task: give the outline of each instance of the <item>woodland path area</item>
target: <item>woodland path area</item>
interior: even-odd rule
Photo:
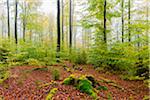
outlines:
[[[112,100],[143,100],[144,96],[148,95],[148,89],[142,81],[127,81],[123,80],[117,75],[109,74],[111,73],[98,72],[94,70],[92,66],[88,65],[79,65],[81,69],[70,71],[64,70],[63,65],[64,64],[57,64],[52,66],[59,68],[60,72],[60,80],[54,82],[52,78],[52,76],[49,70],[33,70],[31,69],[40,68],[36,66],[20,66],[12,68],[11,69],[11,75],[4,83],[0,85],[0,96],[5,100],[45,100],[45,99],[49,92],[52,88],[58,88],[58,90],[54,96],[53,95],[53,100],[92,100],[92,98],[86,94],[82,93],[78,90],[77,90],[72,86],[63,85],[61,84],[63,80],[71,74],[93,75],[97,80],[112,80],[110,81],[114,84],[110,84],[107,82],[100,82],[99,84],[107,87],[109,89],[107,90],[102,90],[98,91],[99,100],[109,100],[111,96]],[[72,69],[72,64],[68,62],[65,62],[65,65]],[[46,83],[50,83],[49,85],[45,85],[43,84],[48,84]]]

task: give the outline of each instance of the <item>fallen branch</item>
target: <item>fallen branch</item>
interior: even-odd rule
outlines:
[[[51,85],[57,85],[57,82],[55,81],[51,81],[51,82],[40,85],[39,88],[41,88]]]

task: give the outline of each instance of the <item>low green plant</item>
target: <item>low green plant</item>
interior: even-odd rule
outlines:
[[[5,49],[7,48],[1,47],[0,48],[0,62],[6,62],[8,54],[9,54],[9,50]]]
[[[33,66],[40,66],[41,64],[39,63],[41,62],[36,59],[31,58],[29,59],[28,59],[24,62],[28,65]]]
[[[72,49],[71,54],[69,54],[69,60],[74,63],[77,64],[86,64],[87,62],[87,54],[84,50],[80,50]]]
[[[54,69],[52,72],[53,81],[54,80],[59,80],[60,78],[60,71],[58,69]]]
[[[0,83],[4,83],[2,82],[9,78],[10,74],[10,72],[8,71],[0,71]]]
[[[87,55],[85,51],[79,51],[81,52],[77,52],[77,56],[75,60],[75,63],[78,64],[86,64],[87,62]]]

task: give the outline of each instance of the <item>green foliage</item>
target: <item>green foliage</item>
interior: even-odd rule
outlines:
[[[0,72],[0,83],[1,83],[7,79],[9,78],[10,74],[10,72],[8,71],[3,71],[5,70],[1,71]]]
[[[40,62],[36,59],[31,58],[29,59],[28,59],[24,62],[28,65],[33,66],[40,66]]]
[[[39,43],[33,43],[29,41],[28,42],[18,41],[20,42],[17,46],[14,44],[13,44],[14,42],[9,40],[5,40],[3,43],[3,47],[1,49],[0,47],[0,51],[4,51],[4,53],[2,52],[0,52],[0,55],[4,55],[2,56],[0,56],[0,60],[3,62],[7,63],[10,67],[11,66],[26,65],[39,66],[51,65],[56,62],[56,53],[55,49],[51,49],[47,44],[48,43],[37,42]],[[11,44],[13,45],[10,45]]]
[[[52,98],[56,93],[58,90],[57,88],[53,88],[53,90],[52,88],[46,98],[46,100],[52,100]]]
[[[9,53],[9,52],[6,48],[0,47],[0,61],[2,62],[6,62],[7,57]]]
[[[78,86],[77,84],[77,89],[78,89],[82,92],[84,92],[90,95],[92,95],[93,91],[92,83],[88,80],[86,79],[82,79],[81,81],[80,79]]]
[[[70,55],[69,56],[69,60],[74,63],[77,64],[86,64],[87,62],[87,53],[83,50],[78,50],[72,49],[72,51]]]
[[[134,50],[137,49],[133,46],[128,44],[129,43],[125,43],[123,44],[116,44],[111,46],[111,48],[107,49],[106,50],[104,46],[97,46],[94,48],[92,48],[89,54],[89,56],[88,61],[96,67],[102,67],[105,69],[103,70],[115,71],[130,75],[135,75],[136,71],[136,67],[135,65],[138,61],[138,51]]]
[[[77,52],[77,56],[75,60],[75,63],[78,64],[86,64],[87,62],[87,55],[85,51],[80,51],[82,52]]]
[[[60,71],[58,69],[54,69],[52,72],[53,81],[54,80],[59,80],[60,78]]]

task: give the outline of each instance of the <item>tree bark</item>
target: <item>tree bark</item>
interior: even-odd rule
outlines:
[[[25,43],[25,39],[26,27],[26,2],[24,2],[24,11],[23,24],[23,40]]]
[[[72,0],[70,0],[70,4],[68,5],[70,5],[69,10],[69,47],[71,51],[72,47]]]
[[[131,14],[130,9],[130,0],[128,0],[128,41],[131,42],[131,24],[130,19],[131,21],[131,17],[130,12]]]
[[[62,46],[64,43],[64,1],[62,0]]]
[[[7,19],[8,29],[8,37],[10,40],[10,21],[9,16],[10,18],[9,11],[9,0],[7,0],[7,17],[8,15]]]
[[[14,31],[15,35],[15,43],[17,44],[18,43],[17,34],[17,21],[18,11],[17,13],[18,5],[18,1],[16,0],[15,3],[15,33]]]
[[[106,0],[104,0],[104,42],[107,43],[106,28],[106,7],[107,3]]]
[[[61,41],[59,40],[61,40],[60,35],[60,0],[57,0],[57,56],[55,57],[59,58],[61,56],[59,55],[60,49],[60,45]]]
[[[122,0],[122,44],[124,41],[124,0]]]

